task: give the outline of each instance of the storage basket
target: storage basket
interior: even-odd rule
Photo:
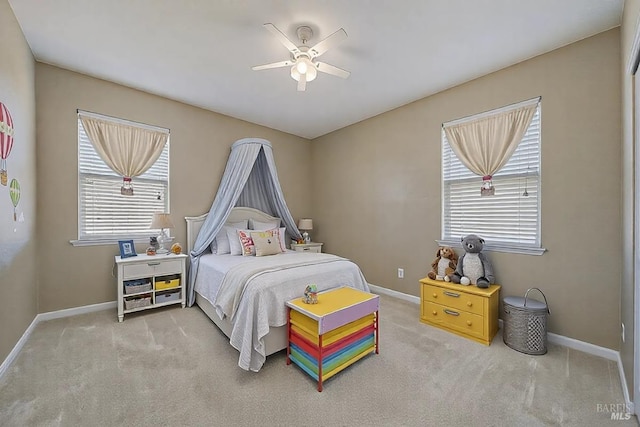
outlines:
[[[152,290],[152,283],[147,279],[142,279],[138,280],[132,280],[124,282],[124,290],[125,294],[130,294],[148,291]]]
[[[523,353],[534,355],[541,355],[547,353],[547,316],[550,312],[547,303],[546,297],[542,291],[538,288],[531,288],[526,291],[524,298],[518,297],[506,297],[503,301],[505,315],[504,320],[503,340],[505,344],[513,349]],[[527,297],[531,290],[537,290],[544,297],[544,303]]]
[[[160,290],[176,288],[180,286],[180,275],[174,275],[176,276],[157,277],[155,280],[155,289]]]
[[[136,308],[145,307],[151,305],[151,296],[144,296],[146,297],[139,298],[125,299],[124,301],[125,309],[128,309],[127,310]]]
[[[157,304],[175,301],[180,301],[181,297],[181,291],[171,291],[173,292],[157,293],[155,295],[155,303]]]

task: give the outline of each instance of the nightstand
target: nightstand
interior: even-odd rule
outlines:
[[[315,242],[309,242],[311,243],[300,244],[296,244],[292,243],[291,245],[291,249],[296,251],[305,252],[310,252],[321,253],[322,251],[322,247],[323,243]]]
[[[179,304],[184,308],[186,301],[185,283],[186,277],[186,260],[188,256],[184,254],[170,254],[164,255],[159,254],[152,256],[144,254],[128,258],[114,257],[117,266],[118,308],[118,321],[122,322],[125,314],[168,305]]]

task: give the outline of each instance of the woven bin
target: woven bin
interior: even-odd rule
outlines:
[[[540,289],[536,288],[531,288],[526,291],[524,298],[518,297],[507,297],[503,299],[504,313],[504,322],[503,339],[505,344],[513,349],[523,353],[534,355],[541,355],[547,353],[547,316],[550,312],[547,303],[546,297]],[[537,290],[544,297],[544,303],[527,297],[531,290]]]

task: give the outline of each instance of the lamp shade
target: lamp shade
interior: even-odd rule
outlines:
[[[170,217],[170,214],[166,213],[161,213],[155,212],[153,216],[152,222],[150,228],[153,229],[158,229],[175,228]]]
[[[313,223],[312,219],[308,218],[302,218],[301,220],[300,218],[298,225],[298,229],[303,230],[312,230],[313,228]]]

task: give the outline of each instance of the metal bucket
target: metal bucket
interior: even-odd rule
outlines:
[[[503,323],[504,327],[503,334],[503,340],[505,344],[513,349],[523,353],[534,355],[541,355],[547,353],[547,316],[550,312],[547,303],[546,297],[542,291],[538,288],[531,288],[526,291],[524,298],[518,297],[507,297],[503,299],[504,313]],[[544,303],[527,297],[531,290],[537,290],[544,297]]]

